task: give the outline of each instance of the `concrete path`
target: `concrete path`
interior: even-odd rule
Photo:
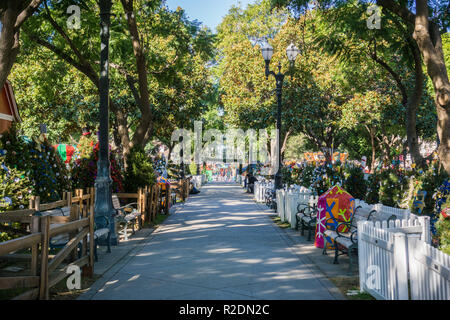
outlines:
[[[271,299],[275,300],[328,299],[342,298],[337,289],[309,261],[295,254],[284,233],[269,219],[267,211],[262,212],[247,193],[239,186],[233,183],[210,183],[203,187],[200,194],[191,196],[184,206],[173,215],[125,258],[103,275],[88,295],[82,295],[79,299],[135,299],[226,300]]]

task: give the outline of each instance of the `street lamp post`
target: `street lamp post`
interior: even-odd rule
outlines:
[[[276,83],[277,107],[277,119],[276,124],[277,130],[278,156],[278,169],[275,175],[275,189],[282,189],[281,172],[282,167],[281,154],[281,146],[279,138],[281,131],[282,126],[281,123],[282,101],[282,91],[284,78],[286,74],[281,73],[281,63],[279,63],[278,68],[278,74],[269,69],[270,61],[274,52],[272,47],[269,43],[265,41],[261,46],[262,55],[265,61],[265,75],[267,80],[270,74],[275,77]],[[286,51],[288,58],[292,66],[296,58],[300,51],[295,45],[291,43],[288,47]]]
[[[95,204],[94,206],[95,216],[105,216],[109,221],[109,225],[111,237],[111,244],[117,245],[118,241],[115,231],[114,214],[115,212],[112,204],[111,189],[111,184],[112,180],[110,174],[109,147],[109,141],[108,137],[109,129],[109,80],[108,75],[109,67],[108,63],[109,55],[110,19],[112,2],[109,0],[100,0],[101,32],[100,76],[99,83],[100,104],[99,111],[99,155],[97,175],[95,182]]]
[[[185,175],[184,160],[184,153],[183,136],[180,136],[179,140],[181,148],[180,150],[181,164],[181,179],[185,179]]]

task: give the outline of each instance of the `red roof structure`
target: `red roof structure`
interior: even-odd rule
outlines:
[[[10,128],[13,121],[18,122],[22,122],[19,112],[14,95],[12,87],[9,81],[6,81],[0,93],[0,133],[4,132]]]

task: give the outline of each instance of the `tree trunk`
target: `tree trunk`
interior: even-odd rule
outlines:
[[[122,5],[125,12],[132,42],[133,50],[136,62],[138,78],[140,101],[139,106],[141,110],[141,120],[134,134],[131,142],[131,146],[136,145],[142,145],[142,141],[148,140],[148,136],[151,135],[153,127],[152,122],[152,117],[149,94],[146,61],[139,35],[133,7],[134,0],[121,0]]]
[[[415,82],[413,90],[408,99],[407,110],[406,126],[407,136],[407,142],[409,151],[413,160],[417,165],[422,166],[423,164],[423,158],[419,151],[419,147],[416,127],[417,111],[420,104],[423,92],[424,76],[422,69],[422,63],[419,50],[416,44],[412,44],[410,45],[414,58],[414,62]]]
[[[431,79],[434,87],[436,109],[438,120],[437,127],[440,143],[438,150],[439,157],[446,171],[450,174],[450,85],[444,59],[442,44],[442,39],[437,25],[429,22],[428,14],[429,10],[428,4],[426,0],[416,0],[416,9],[414,34],[413,35],[422,54],[424,62],[427,68],[427,72]]]
[[[7,0],[6,3],[2,4],[2,8],[6,8],[2,12],[0,19],[2,26],[0,37],[0,89],[3,87],[19,52],[20,46],[19,38],[20,34],[20,28],[27,18],[30,17],[43,0]]]
[[[414,30],[413,37],[416,42],[421,53],[429,75],[433,84],[435,95],[435,102],[438,120],[437,127],[437,131],[440,142],[438,150],[439,159],[443,165],[446,172],[450,174],[450,85],[444,59],[442,44],[442,40],[439,28],[435,23],[429,20],[429,9],[427,0],[415,0],[416,14],[414,14],[404,6],[392,0],[377,0],[377,4],[399,16],[403,20],[405,24],[414,25]]]
[[[284,158],[284,153],[286,149],[287,145],[287,141],[289,137],[292,132],[292,131],[290,128],[286,133],[284,139],[283,138],[283,143],[281,149],[281,154],[283,160]]]

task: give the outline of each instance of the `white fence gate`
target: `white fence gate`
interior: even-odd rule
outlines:
[[[363,221],[358,223],[358,249],[360,284],[361,290],[369,293],[378,299],[389,300],[406,300],[410,298],[414,300],[434,299],[445,300],[450,300],[450,257],[429,245],[429,217],[420,217],[416,219],[391,221],[388,227],[386,220],[381,224],[377,222]]]

